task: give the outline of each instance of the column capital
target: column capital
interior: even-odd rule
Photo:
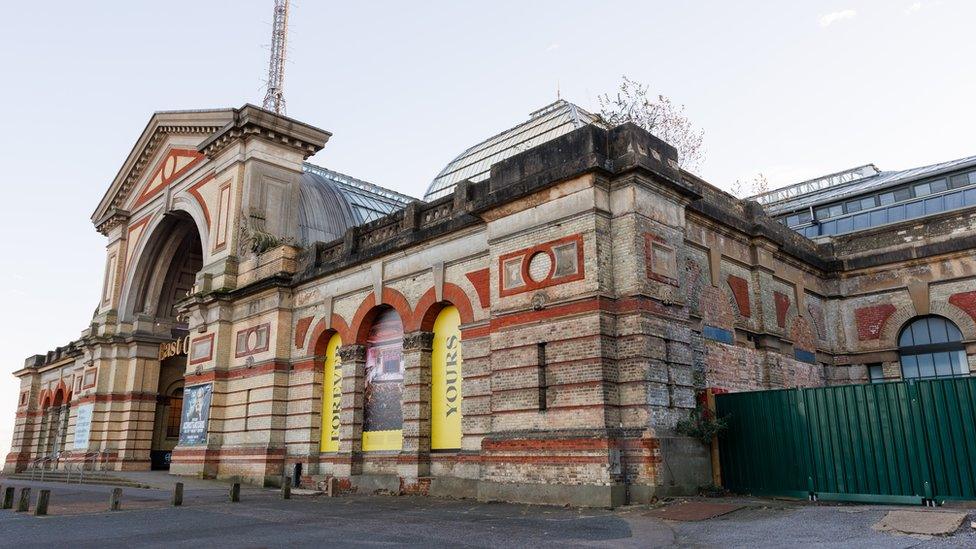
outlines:
[[[416,331],[404,335],[403,344],[403,351],[428,350],[432,350],[434,335],[432,332],[420,331]]]
[[[339,355],[340,359],[343,363],[348,362],[364,362],[366,359],[366,346],[359,344],[348,344],[346,345],[342,345],[339,349]]]

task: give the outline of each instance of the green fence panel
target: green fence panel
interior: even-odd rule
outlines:
[[[719,438],[723,485],[732,492],[777,495],[806,495],[811,489],[822,499],[892,502],[920,502],[923,497],[942,499],[976,499],[976,378],[961,378],[723,394],[716,397],[717,414],[727,420],[729,426]]]

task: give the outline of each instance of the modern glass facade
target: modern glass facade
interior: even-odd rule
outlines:
[[[842,234],[976,205],[976,169],[886,188],[874,192],[829,203],[810,206],[804,210],[780,217],[779,221],[809,238]]]

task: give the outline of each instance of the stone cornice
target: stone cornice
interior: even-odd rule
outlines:
[[[97,231],[102,234],[107,236],[111,231],[121,225],[127,224],[130,218],[130,213],[125,210],[114,208],[112,208],[106,215],[101,218],[94,221],[95,226]]]
[[[300,153],[306,159],[322,149],[331,136],[329,132],[271,112],[252,105],[248,104],[234,111],[233,120],[199,145],[198,150],[209,158],[213,158],[235,141],[256,137],[291,148]]]

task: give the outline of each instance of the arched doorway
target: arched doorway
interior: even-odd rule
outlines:
[[[462,368],[461,319],[457,307],[448,304],[439,312],[433,324],[433,342],[431,360],[431,450],[460,450],[462,434],[461,422],[462,380]]]
[[[201,235],[192,217],[183,211],[167,213],[149,236],[136,264],[128,291],[123,304],[123,313],[133,320],[136,327],[135,338],[159,343],[161,349],[155,383],[145,388],[156,392],[152,431],[143,435],[149,439],[149,456],[151,469],[168,469],[172,452],[179,441],[189,329],[188,319],[180,314],[178,304],[191,293],[203,263],[203,249]]]
[[[56,457],[65,450],[69,416],[70,412],[66,393],[59,387],[55,392],[53,397],[47,403],[42,412],[42,442],[41,446],[44,457]]]
[[[913,319],[903,327],[899,337],[899,350],[903,379],[929,379],[964,376],[970,373],[968,362],[961,332],[953,322],[943,317],[932,315]]]
[[[365,382],[362,446],[363,451],[392,451],[401,450],[403,441],[402,432],[403,421],[402,402],[404,372],[403,349],[403,323],[398,313],[392,307],[382,307],[375,314],[365,342],[366,346]]]
[[[151,469],[156,470],[165,470],[169,469],[172,451],[179,442],[183,399],[183,372],[181,368],[185,368],[185,359],[180,362],[176,356],[163,361],[161,368],[159,387],[166,387],[157,394],[152,444],[151,449]],[[167,363],[176,362],[176,367]]]

